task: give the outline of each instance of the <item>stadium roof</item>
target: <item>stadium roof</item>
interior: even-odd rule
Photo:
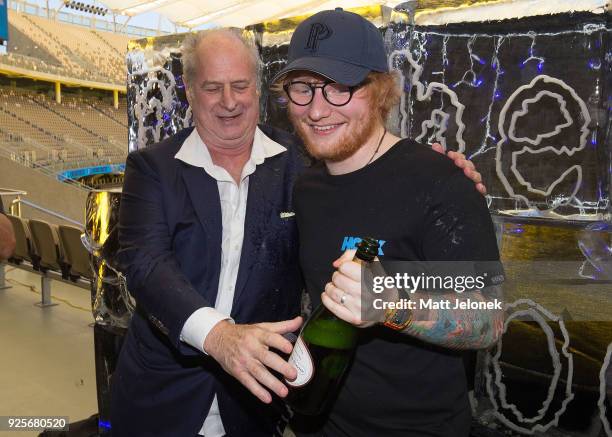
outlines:
[[[133,16],[146,12],[155,12],[164,16],[176,24],[191,28],[209,24],[225,27],[242,27],[261,22],[302,15],[308,15],[321,10],[332,9],[336,7],[353,8],[364,6],[383,5],[394,7],[403,0],[205,0],[101,0],[104,4],[116,13]],[[419,0],[418,3],[417,24],[443,24],[448,22],[486,20],[582,10],[583,11],[603,12],[609,7],[606,0],[558,0],[545,2],[538,0]],[[432,20],[431,15],[437,16]]]
[[[147,12],[155,12],[164,16],[174,23],[191,28],[210,23],[225,27],[242,27],[260,22],[313,13],[321,10],[332,9],[336,7],[351,8],[372,5],[381,5],[394,6],[401,1],[367,0],[314,0],[209,0],[205,1],[199,0],[103,0],[104,4],[117,13],[132,16]]]

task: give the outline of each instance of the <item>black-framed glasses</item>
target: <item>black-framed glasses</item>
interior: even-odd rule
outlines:
[[[321,88],[323,96],[327,102],[334,106],[343,106],[349,103],[355,91],[365,84],[364,83],[354,86],[347,86],[335,82],[315,83],[311,83],[300,81],[294,81],[283,84],[283,88],[291,102],[299,106],[308,106],[312,101],[317,88]]]

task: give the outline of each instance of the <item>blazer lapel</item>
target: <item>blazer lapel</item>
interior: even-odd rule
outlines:
[[[218,188],[216,181],[205,172],[203,168],[193,166],[187,164],[183,164],[183,179],[190,197],[198,218],[205,230],[206,234],[210,241],[211,247],[218,248],[220,260],[221,254],[222,228],[222,220],[220,200]]]
[[[271,209],[275,206],[270,196],[274,191],[276,181],[274,175],[274,170],[270,161],[274,162],[275,160],[266,160],[263,164],[258,165],[255,172],[249,176],[249,190],[248,195],[244,231],[244,237],[240,262],[233,303],[233,308],[237,308],[237,303],[245,289],[254,264],[258,259],[258,252],[264,242],[266,236],[265,234],[271,214]]]

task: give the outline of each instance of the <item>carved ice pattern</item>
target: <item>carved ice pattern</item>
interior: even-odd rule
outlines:
[[[560,417],[565,411],[569,402],[575,397],[572,392],[573,368],[573,356],[568,352],[569,342],[569,334],[561,317],[555,316],[539,304],[527,299],[521,299],[506,305],[506,309],[513,309],[522,305],[527,305],[531,308],[516,311],[506,318],[503,332],[506,332],[510,321],[517,317],[524,316],[529,316],[540,325],[547,338],[549,352],[552,358],[554,373],[548,391],[547,397],[544,401],[538,415],[531,418],[525,418],[515,405],[507,403],[506,394],[506,387],[502,381],[502,372],[499,362],[502,349],[502,341],[498,344],[496,354],[492,357],[490,351],[486,353],[485,375],[487,392],[495,410],[496,417],[509,428],[515,431],[527,434],[532,434],[537,431],[544,432],[552,426],[557,426]],[[552,321],[558,322],[564,341],[561,349],[563,354],[567,359],[568,366],[565,390],[565,398],[551,420],[545,424],[535,423],[542,420],[548,410],[553,399],[559,381],[562,368],[560,360],[560,355],[556,348],[554,333],[543,316]],[[499,410],[500,406],[495,398],[492,382],[497,386],[502,407],[511,410],[518,422],[526,424],[536,424],[530,428],[519,426],[505,416]],[[489,364],[492,364],[495,376],[494,381],[489,369]]]
[[[581,133],[579,143],[576,147],[560,146],[562,147],[547,146],[536,149],[532,147],[526,146],[519,150],[511,152],[511,163],[510,170],[521,186],[525,187],[528,192],[544,196],[550,196],[556,187],[567,178],[569,174],[575,172],[577,177],[576,182],[571,193],[565,201],[551,206],[552,209],[560,204],[570,202],[576,195],[581,185],[582,179],[582,166],[578,164],[572,165],[566,170],[544,190],[534,188],[531,183],[524,178],[517,166],[517,158],[524,153],[535,155],[547,152],[552,152],[559,156],[563,154],[572,156],[586,147],[591,118],[585,103],[578,95],[574,89],[561,80],[547,75],[537,75],[529,84],[521,86],[508,98],[500,112],[498,127],[501,138],[497,145],[496,162],[496,168],[497,174],[509,195],[531,205],[530,200],[524,195],[517,193],[504,172],[503,164],[504,146],[510,140],[516,143],[527,143],[538,147],[543,139],[558,136],[564,128],[572,126],[575,122],[567,108],[567,104],[562,95],[548,90],[539,91],[534,98],[525,99],[522,103],[520,110],[516,111],[511,115],[509,127],[507,133],[505,128],[507,113],[517,97],[523,92],[543,83],[556,85],[562,88],[570,94],[578,106],[583,118],[583,123],[580,129]],[[528,104],[538,102],[544,96],[551,96],[561,104],[559,108],[567,122],[556,126],[554,131],[538,135],[534,139],[516,136],[516,120],[522,116],[528,116]]]
[[[137,125],[136,133],[137,137],[136,142],[139,148],[145,146],[149,141],[146,134],[150,134],[153,139],[152,143],[160,142],[161,138],[163,125],[163,114],[172,111],[174,103],[177,99],[176,92],[176,81],[173,73],[168,69],[161,67],[148,68],[132,72],[128,77],[128,87],[134,88],[135,100],[133,106],[134,115]],[[191,120],[191,108],[188,108],[184,118],[179,118],[179,125],[185,127],[190,126]],[[150,114],[154,114],[157,122],[154,126],[144,126],[144,122]],[[161,100],[155,97],[150,97],[150,92],[157,88],[161,94]],[[133,78],[145,76],[144,85],[135,82]]]
[[[408,48],[391,52],[388,58],[388,64],[390,69],[395,69],[395,60],[403,57],[408,61],[414,71],[410,78],[411,85],[415,88],[417,101],[425,101],[430,99],[434,91],[446,94],[450,99],[452,105],[456,108],[455,117],[455,122],[457,125],[457,131],[455,135],[455,139],[457,143],[457,151],[463,153],[465,150],[465,142],[463,138],[463,134],[465,127],[462,117],[465,106],[460,102],[456,93],[445,84],[438,82],[430,82],[426,87],[420,80],[424,68],[414,60]],[[446,131],[450,114],[438,109],[433,111],[430,119],[423,122],[420,135],[415,138],[417,142],[421,141],[427,135],[428,129],[434,127],[441,128],[436,133],[436,140],[440,142],[446,150],[446,140],[444,134]],[[401,137],[407,137],[406,127],[409,115],[406,113],[405,106],[406,94],[402,93],[400,106],[401,120]],[[401,89],[404,89],[405,79],[401,74]]]
[[[599,374],[600,384],[600,394],[598,402],[598,406],[600,411],[600,416],[605,432],[608,437],[612,437],[612,429],[610,423],[607,418],[606,411],[606,406],[607,386],[609,383],[612,387],[612,381],[607,381],[607,378],[612,371],[608,371],[612,356],[612,342],[608,346],[606,354]]]

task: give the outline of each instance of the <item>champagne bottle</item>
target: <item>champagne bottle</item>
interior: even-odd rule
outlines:
[[[289,392],[286,401],[294,411],[306,415],[318,415],[326,409],[327,404],[335,395],[344,374],[351,362],[354,350],[356,346],[359,328],[352,325],[338,318],[321,303],[313,312],[304,325],[296,342],[288,362],[297,368],[298,374],[297,378],[292,381],[285,379]],[[379,242],[374,238],[365,238],[357,245],[357,251],[353,260],[362,264],[371,262],[378,254]]]

